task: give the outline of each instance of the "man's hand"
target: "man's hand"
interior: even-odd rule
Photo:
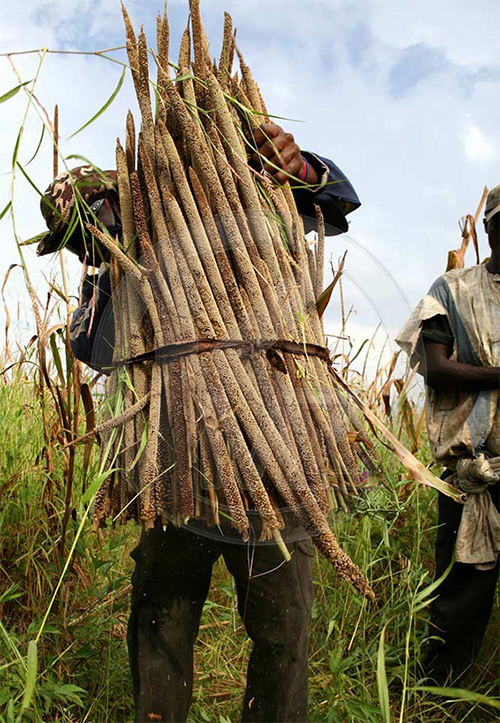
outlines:
[[[462,490],[469,493],[478,493],[484,491],[488,485],[494,484],[500,480],[500,457],[486,458],[484,454],[480,454],[477,458],[472,458],[467,457],[459,460],[456,468],[459,485]]]
[[[262,168],[268,172],[276,183],[282,185],[289,181],[293,182],[294,178],[299,180],[303,179],[304,164],[300,149],[292,134],[286,132],[279,126],[273,123],[264,123],[254,132],[254,136],[257,149],[251,156],[252,164],[257,170]],[[306,183],[314,185],[318,182],[318,177],[314,168],[309,163]]]

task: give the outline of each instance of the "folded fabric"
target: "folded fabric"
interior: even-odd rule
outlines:
[[[500,552],[500,515],[488,491],[486,490],[477,494],[471,494],[465,503],[457,536],[456,547],[456,561],[461,563],[472,564],[478,569],[488,570],[495,566]]]
[[[496,483],[500,478],[500,457],[488,458],[482,453],[474,458],[465,457],[459,460],[456,467],[456,473],[458,481],[458,485],[465,493],[478,494],[487,489],[488,485]]]
[[[472,564],[478,569],[492,569],[496,564],[500,550],[500,515],[487,489],[489,485],[497,482],[500,477],[500,457],[487,458],[483,453],[474,458],[463,458],[458,461],[453,480],[457,487],[470,495],[465,503],[457,536],[456,549],[456,561],[461,563]]]

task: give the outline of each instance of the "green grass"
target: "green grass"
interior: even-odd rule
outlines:
[[[140,532],[134,525],[93,533],[85,520],[70,565],[41,634],[40,629],[86,509],[81,503],[81,450],[77,456],[71,515],[63,555],[60,548],[61,527],[65,506],[64,458],[54,431],[53,470],[49,470],[38,402],[32,381],[18,373],[13,381],[0,386],[0,721],[54,721],[107,723],[133,720],[133,708],[125,638],[132,566],[129,554]],[[386,458],[387,487],[380,485],[369,491],[356,515],[336,514],[332,521],[341,543],[370,578],[379,599],[375,606],[364,601],[321,559],[315,560],[315,599],[310,640],[310,721],[395,723],[498,720],[498,710],[486,696],[499,695],[498,601],[480,658],[464,683],[469,692],[454,695],[455,702],[413,689],[419,685],[418,657],[427,635],[426,619],[429,596],[423,592],[431,582],[436,515],[435,492],[407,483],[398,465]],[[191,722],[238,721],[250,645],[236,610],[236,596],[231,578],[220,561],[217,565],[195,652],[196,670]],[[56,431],[55,418],[48,409],[48,418]],[[87,486],[97,469],[90,467]],[[423,459],[428,462],[428,449],[422,449]]]

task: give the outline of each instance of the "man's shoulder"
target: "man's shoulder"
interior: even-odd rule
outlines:
[[[475,283],[485,272],[485,268],[483,264],[460,269],[454,269],[446,272],[437,278],[433,283],[429,292],[432,295],[448,291],[458,286],[468,286],[472,287]]]
[[[469,278],[474,278],[480,276],[486,272],[487,274],[486,268],[484,264],[479,264],[460,269],[454,269],[449,271],[444,274],[444,277],[448,278],[451,280],[461,280]]]

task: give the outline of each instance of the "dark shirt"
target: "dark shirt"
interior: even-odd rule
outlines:
[[[114,343],[114,322],[111,304],[107,304],[110,298],[110,285],[109,272],[102,266],[99,274],[87,276],[82,287],[80,307],[72,314],[70,333],[70,341],[73,352],[77,358],[93,368],[100,371],[110,367],[112,363]],[[323,186],[316,193],[307,188],[294,188],[293,192],[298,209],[303,219],[306,233],[315,229],[317,224],[314,206],[318,205],[321,209],[325,223],[325,235],[331,236],[343,233],[348,229],[346,215],[356,209],[361,205],[353,186],[342,171],[330,160],[308,152],[302,152],[303,157],[314,167]]]
[[[346,215],[355,210],[361,205],[358,197],[352,185],[340,168],[328,159],[309,152],[302,151],[302,155],[316,170],[319,179],[325,183],[316,193],[307,188],[293,188],[294,197],[299,211],[302,216],[306,233],[316,229],[316,219],[314,206],[319,204],[325,221],[325,232],[327,236],[334,236],[345,232],[349,229]]]
[[[81,291],[80,305],[72,315],[70,329],[70,344],[75,357],[96,370],[101,371],[103,367],[109,367],[112,363],[114,344],[114,317],[112,311],[112,304],[108,303],[111,297],[111,288],[109,271],[103,266],[98,274],[85,276]]]
[[[452,330],[447,318],[445,315],[438,315],[426,320],[422,324],[422,329],[420,335],[420,339],[427,339],[433,342],[445,344],[451,352],[453,348],[454,342],[454,338]]]

